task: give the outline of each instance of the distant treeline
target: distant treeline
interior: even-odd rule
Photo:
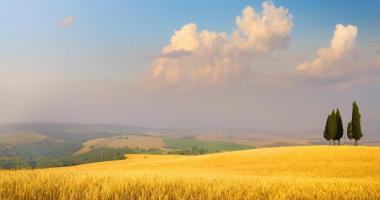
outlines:
[[[16,153],[7,157],[0,157],[0,168],[7,169],[37,168],[39,168],[69,166],[103,161],[118,160],[124,159],[124,154],[138,154],[142,153],[153,154],[159,154],[162,152],[156,149],[151,149],[147,150],[143,149],[117,148],[118,149],[108,148],[100,148],[86,153],[75,155],[70,155],[55,157],[50,157],[38,155],[31,158],[31,157],[25,154],[20,153]],[[0,150],[5,147],[0,145]]]
[[[331,141],[333,141],[334,146],[336,143],[334,142],[338,141],[339,146],[340,145],[340,141],[344,134],[343,122],[342,121],[341,115],[339,109],[335,109],[337,110],[334,110],[329,114],[327,118],[323,137],[327,140],[328,140],[331,146]],[[355,145],[357,145],[357,141],[361,139],[363,135],[361,128],[361,117],[357,103],[354,101],[352,105],[352,118],[350,122],[348,123],[347,128],[347,138],[351,141],[353,138],[355,141]]]
[[[194,145],[191,150],[184,149],[178,150],[169,151],[168,154],[186,155],[201,155],[210,153],[214,153],[221,152],[217,150],[213,151],[210,151],[209,149],[202,146],[200,147],[197,146],[199,145]]]

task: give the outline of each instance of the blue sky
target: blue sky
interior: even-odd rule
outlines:
[[[167,44],[174,30],[178,29],[183,25],[190,22],[196,23],[201,29],[206,28],[214,31],[231,33],[234,27],[235,17],[240,14],[242,9],[248,5],[260,10],[261,1],[232,0],[220,1],[176,1],[172,0],[150,1],[41,1],[1,1],[0,6],[0,18],[3,30],[0,32],[1,52],[6,53],[30,53],[31,48],[34,53],[54,53],[59,54],[66,51],[85,53],[95,49],[116,49],[133,55],[139,52],[140,56],[150,56],[160,50],[163,45]],[[275,5],[288,8],[294,18],[294,28],[291,35],[292,41],[291,45],[297,47],[304,41],[308,41],[308,47],[317,48],[322,44],[327,43],[330,38],[335,24],[340,23],[357,25],[360,29],[360,34],[358,38],[365,45],[378,42],[380,38],[379,14],[380,1],[365,1],[361,2],[353,1],[295,1],[285,0],[283,1],[273,1]],[[57,27],[57,22],[69,14],[76,17],[75,23],[70,29],[62,30]]]
[[[250,5],[257,13],[261,14],[263,1],[234,0],[186,1],[165,0],[155,1],[105,1],[85,0],[49,1],[45,0],[27,1],[0,1],[0,77],[1,83],[0,90],[5,96],[0,103],[8,108],[0,114],[0,121],[40,121],[129,123],[156,126],[192,126],[203,125],[217,126],[221,124],[232,126],[257,126],[266,129],[272,117],[276,118],[279,129],[296,129],[296,125],[292,125],[282,118],[288,118],[295,112],[305,124],[301,130],[318,128],[324,120],[325,113],[334,107],[341,106],[346,108],[345,117],[349,118],[350,103],[354,98],[366,103],[362,111],[368,115],[372,127],[376,127],[375,122],[380,119],[376,114],[380,109],[376,102],[380,97],[374,94],[379,88],[376,74],[380,71],[376,63],[378,58],[380,64],[380,1],[346,1],[342,0],[326,1],[311,1],[283,0],[273,1],[274,8],[284,7],[291,16],[292,27],[286,32],[286,37],[277,40],[289,39],[285,48],[274,48],[264,53],[253,50],[241,54],[252,56],[252,61],[244,57],[253,73],[248,85],[234,83],[227,87],[219,85],[215,91],[209,93],[198,89],[183,90],[182,86],[153,92],[140,86],[141,80],[154,70],[158,61],[171,63],[174,59],[185,59],[185,64],[189,61],[202,66],[196,59],[205,58],[199,53],[207,50],[189,52],[195,57],[172,58],[164,52],[163,47],[174,46],[170,40],[175,32],[190,23],[196,23],[199,34],[202,30],[227,34],[226,46],[233,44],[232,34],[237,30],[236,17],[242,15],[242,11]],[[329,47],[338,23],[344,25],[343,33],[352,34],[345,42],[356,41],[352,48],[344,50],[344,54],[353,54],[350,58],[343,57],[330,62],[322,63],[322,68],[329,69],[334,76],[327,76],[325,71],[312,77],[296,75],[295,68],[303,62],[307,62],[312,74],[313,60],[318,60],[317,50]],[[281,102],[274,100],[280,94],[289,101],[289,107],[284,109],[282,115],[277,116],[276,109],[280,109]],[[261,119],[256,118],[245,110],[256,112],[266,112],[268,116]],[[66,27],[60,27],[59,23],[70,15],[74,20]],[[221,100],[212,109],[205,108],[203,104],[211,103],[217,99]],[[297,105],[311,112],[325,112],[312,116],[295,107]],[[349,70],[338,68],[354,60],[361,60],[349,65]],[[350,23],[357,29],[357,35],[347,30]],[[235,117],[218,117],[227,112],[236,113]],[[181,54],[184,49],[177,49],[168,53]],[[151,112],[167,114],[163,116],[150,116]],[[235,104],[242,105],[235,110],[228,107]],[[176,107],[188,107],[173,111],[172,107]],[[176,69],[185,70],[179,66],[170,66]],[[214,52],[206,51],[210,55],[219,54]],[[334,93],[334,99],[326,98]],[[209,59],[215,63],[219,58]],[[169,60],[160,60],[163,55]],[[259,105],[248,105],[255,101]],[[202,118],[198,111],[204,111]],[[305,91],[311,92],[306,98]],[[334,75],[343,70],[343,74]],[[245,66],[237,66],[245,70]],[[293,85],[285,87],[289,82]],[[334,53],[334,49],[328,51]],[[359,73],[360,77],[354,76]]]

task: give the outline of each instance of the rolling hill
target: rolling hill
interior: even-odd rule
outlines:
[[[6,171],[0,171],[0,199],[6,199],[12,197],[16,199],[380,199],[380,147],[326,146],[309,146],[307,147],[285,147],[267,148],[193,156],[169,155],[127,155],[125,160],[104,162],[68,167],[33,170]]]
[[[80,154],[92,151],[93,150],[99,148],[122,148],[127,147],[131,149],[151,149],[164,150],[166,146],[167,145],[163,142],[162,138],[149,136],[136,136],[130,135],[128,136],[117,136],[110,138],[98,138],[86,141],[87,142],[82,143],[83,147],[78,151],[74,154]]]

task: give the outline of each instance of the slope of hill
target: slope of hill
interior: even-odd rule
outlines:
[[[84,169],[88,170],[116,168],[119,170],[154,171],[187,171],[212,172],[244,175],[273,176],[283,176],[292,175],[314,177],[337,177],[335,178],[350,177],[354,178],[363,177],[375,177],[380,178],[380,147],[367,147],[361,146],[357,147],[347,146],[311,146],[309,147],[285,147],[265,148],[254,150],[237,151],[197,156],[173,156],[169,161],[168,156],[162,155],[127,155],[127,160],[81,165],[73,168],[76,169]]]
[[[127,147],[131,149],[153,149],[162,150],[166,149],[166,145],[163,140],[163,139],[159,137],[145,136],[139,136],[128,135],[124,136],[115,136],[111,138],[98,138],[86,141],[87,142],[82,143],[83,147],[78,151],[74,154],[80,154],[92,151],[93,150],[99,148],[122,148]]]
[[[3,143],[11,145],[26,144],[39,142],[43,140],[49,138],[46,136],[38,133],[30,132],[15,132],[13,133],[9,133],[0,135],[0,143]]]
[[[71,167],[34,170],[0,171],[0,199],[135,199],[380,199],[380,147],[324,146],[311,146],[309,147],[282,147],[250,150],[195,156],[163,155],[128,155],[126,160],[95,163]]]

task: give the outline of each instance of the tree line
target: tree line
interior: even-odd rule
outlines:
[[[330,142],[330,146],[332,141],[335,146],[337,140],[339,146],[340,145],[340,141],[344,134],[343,122],[342,121],[341,114],[338,108],[334,110],[329,114],[327,118],[323,137]],[[363,135],[362,133],[361,126],[361,115],[359,111],[359,108],[356,102],[354,101],[352,105],[352,118],[350,122],[348,123],[347,128],[347,137],[350,141],[354,138],[356,147],[358,140],[360,140]]]

